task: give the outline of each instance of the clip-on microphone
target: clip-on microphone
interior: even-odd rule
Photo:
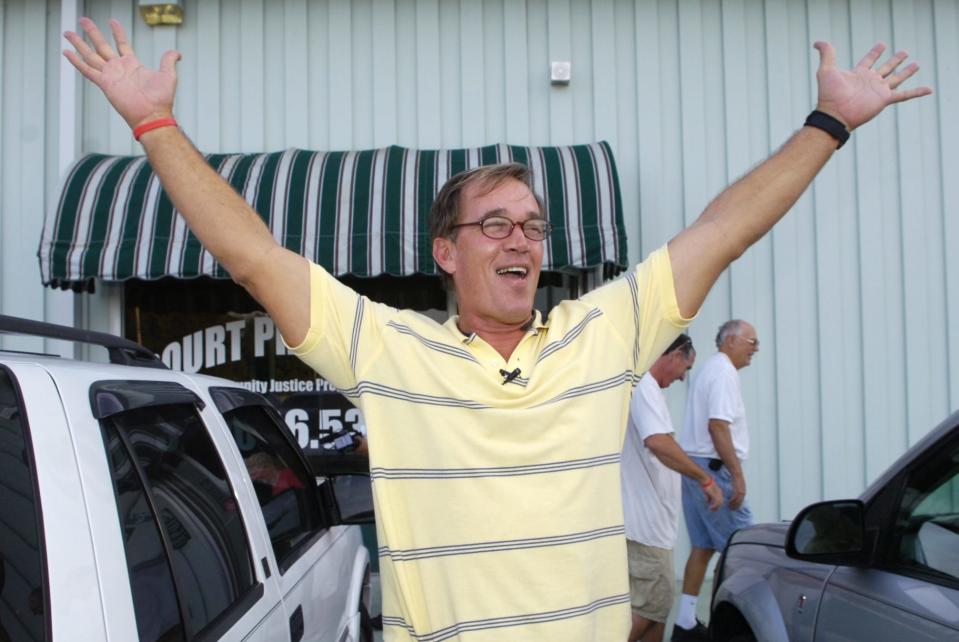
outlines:
[[[520,375],[521,371],[519,367],[510,372],[504,369],[499,370],[500,374],[504,377],[502,384],[503,385],[512,381]]]

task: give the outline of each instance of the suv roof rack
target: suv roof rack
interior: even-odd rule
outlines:
[[[167,369],[166,365],[153,353],[144,347],[130,340],[109,334],[5,315],[0,315],[0,333],[5,333],[34,336],[97,345],[107,348],[110,363],[116,364]]]

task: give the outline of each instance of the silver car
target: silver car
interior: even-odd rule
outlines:
[[[890,641],[959,640],[959,412],[954,413],[900,458],[857,499],[820,502],[804,508],[791,523],[761,524],[737,532],[730,539],[716,569],[710,629],[712,640],[782,642],[849,640]]]

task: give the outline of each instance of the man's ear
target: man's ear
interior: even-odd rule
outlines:
[[[452,239],[443,237],[433,239],[432,251],[433,257],[437,264],[447,273],[451,275],[455,273],[456,259],[455,247]]]

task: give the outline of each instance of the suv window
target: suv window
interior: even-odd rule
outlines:
[[[284,571],[296,560],[303,549],[302,545],[311,540],[313,535],[327,528],[329,524],[323,516],[315,490],[316,482],[294,449],[291,438],[284,425],[263,405],[247,405],[234,408],[223,413],[249,473],[268,528],[271,542],[279,568]]]
[[[47,640],[45,624],[46,600],[45,580],[42,563],[40,507],[37,499],[33,459],[25,419],[21,413],[18,392],[12,379],[4,369],[0,368],[0,504],[3,508],[0,512],[0,640]]]
[[[196,635],[245,596],[255,583],[247,535],[223,465],[194,406],[182,403],[153,406],[124,411],[101,420],[111,466],[139,632],[141,640],[175,640]]]
[[[905,486],[895,526],[894,534],[896,561],[914,570],[923,571],[935,577],[952,582],[959,581],[959,441],[938,450],[932,459],[923,463],[910,473]]]

